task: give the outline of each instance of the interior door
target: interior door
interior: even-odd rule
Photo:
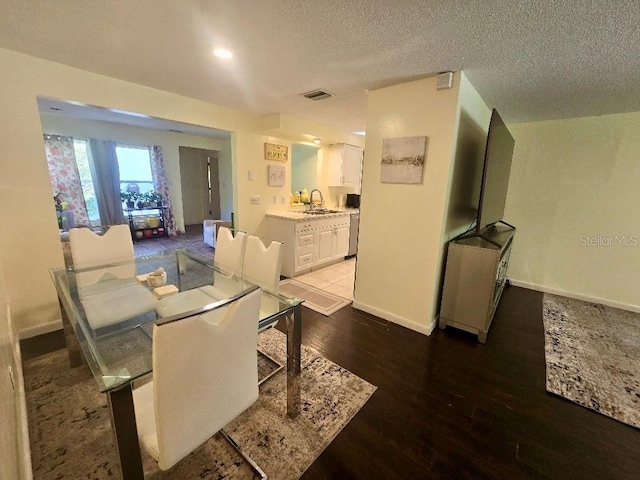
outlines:
[[[218,161],[217,152],[208,150],[181,146],[179,150],[181,183],[184,225],[201,225],[205,218],[220,219],[220,203]]]

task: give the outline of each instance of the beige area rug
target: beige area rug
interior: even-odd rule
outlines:
[[[545,334],[546,388],[550,392],[566,398],[576,403],[640,429],[640,314],[545,293],[543,299],[543,318]]]
[[[262,385],[258,401],[225,429],[273,480],[298,479],[374,393],[376,387],[323,357],[316,351],[302,345],[301,395],[302,411],[297,419],[286,417],[286,374],[284,369]],[[69,368],[66,350],[60,350],[25,362],[24,369],[34,479],[107,479],[120,478],[121,474],[105,395],[100,393],[88,367]],[[143,451],[143,461],[146,479],[253,479],[251,470],[219,434],[218,434],[167,472],[160,471],[155,461]],[[274,328],[259,334],[259,349],[283,363],[286,359],[286,336]]]
[[[340,309],[350,304],[351,300],[326,292],[311,286],[292,279],[286,279],[281,281],[279,285],[280,291],[288,295],[292,295],[305,300],[303,304],[306,307],[326,316],[328,316]]]

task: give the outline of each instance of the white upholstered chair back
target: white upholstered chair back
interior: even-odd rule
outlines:
[[[256,289],[229,304],[201,315],[154,326],[153,337],[153,381],[134,390],[134,402],[139,435],[142,445],[157,460],[161,470],[167,470],[207,440],[256,401],[258,397],[257,348],[257,329],[261,290]]]
[[[279,283],[283,257],[283,243],[273,241],[267,249],[260,238],[253,236],[249,236],[247,240],[247,244],[244,257],[242,270],[243,278],[269,292],[278,293],[278,287]]]
[[[214,263],[222,270],[229,273],[235,273],[240,274],[242,268],[247,236],[244,232],[236,232],[235,237],[229,228],[225,227],[220,227],[218,231],[217,236],[214,258]]]
[[[74,228],[69,231],[70,248],[75,270],[104,264],[124,262],[131,260],[131,262],[126,264],[99,270],[79,273],[75,276],[78,287],[95,284],[107,275],[113,278],[130,278],[135,276],[135,265],[133,261],[135,255],[129,225],[111,225],[103,235],[98,235],[88,228]]]

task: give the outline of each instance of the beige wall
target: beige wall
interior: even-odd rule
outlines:
[[[164,161],[170,193],[172,210],[179,230],[184,231],[184,215],[182,201],[182,193],[180,175],[179,146],[185,146],[204,149],[230,152],[230,139],[219,139],[130,126],[100,121],[83,120],[52,114],[41,114],[42,128],[45,133],[72,136],[76,138],[96,138],[102,140],[113,140],[117,142],[136,145],[157,145],[162,147]],[[219,162],[226,162],[230,165],[224,170],[228,172],[227,182],[231,182],[231,160],[230,155],[221,155]],[[232,202],[230,197],[227,201]]]
[[[505,219],[517,228],[508,276],[517,284],[593,300],[640,311],[640,290],[638,286],[638,268],[640,264],[640,222],[639,193],[640,163],[638,159],[640,148],[640,113],[623,114],[508,125],[516,141],[506,207]],[[616,237],[621,243],[615,245]]]
[[[271,122],[266,128],[264,119],[238,110],[223,107],[46,61],[0,48],[0,67],[3,77],[0,93],[0,115],[3,126],[0,130],[0,201],[3,206],[1,216],[4,233],[0,238],[0,261],[9,280],[7,287],[16,326],[23,336],[29,336],[60,327],[60,316],[56,296],[49,274],[49,269],[63,264],[43,145],[41,123],[36,101],[38,96],[77,101],[87,104],[143,113],[151,116],[235,132],[228,149],[222,148],[223,154],[230,155],[233,184],[225,187],[234,190],[233,210],[239,218],[246,218],[246,223],[238,226],[256,232],[262,222],[260,212],[266,210],[266,197],[258,208],[248,205],[249,193],[271,192],[266,185],[266,162],[263,158],[263,139],[299,136],[296,141],[306,140],[305,135],[312,134],[334,142],[354,143],[353,136],[307,122],[296,123],[295,119],[285,118],[277,125]],[[252,168],[261,180],[247,181],[246,171]],[[261,134],[268,127],[273,137]]]
[[[4,277],[0,264],[0,406],[0,432],[0,479],[32,479],[30,461],[25,398],[21,362],[18,341],[11,322]],[[12,384],[10,373],[13,377],[14,384]]]
[[[359,242],[354,306],[387,319],[425,333],[430,332],[435,322],[436,298],[439,287],[443,229],[456,132],[460,75],[455,74],[453,89],[436,91],[436,81],[434,77],[368,92],[368,118],[363,175]],[[424,180],[420,185],[385,184],[380,182],[380,163],[383,139],[407,136],[428,136],[428,142]]]

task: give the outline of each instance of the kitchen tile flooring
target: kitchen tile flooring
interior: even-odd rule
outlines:
[[[355,279],[355,257],[294,278],[298,281],[332,294],[351,300],[353,300],[354,285]]]

